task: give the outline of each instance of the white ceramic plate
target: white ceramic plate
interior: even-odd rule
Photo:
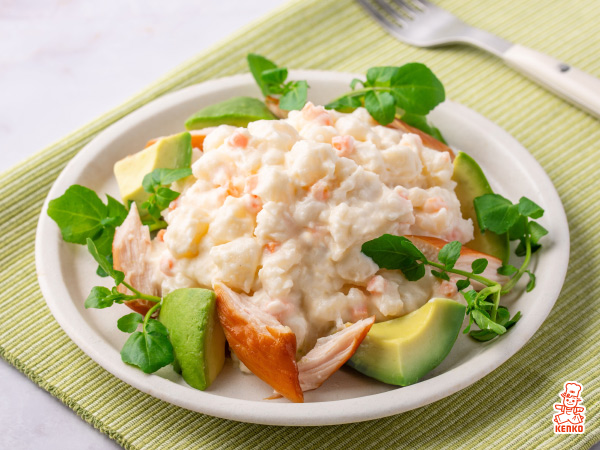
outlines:
[[[232,420],[279,425],[327,425],[367,420],[404,412],[438,400],[465,388],[500,366],[527,342],[546,318],[559,294],[566,271],[569,252],[568,226],[561,202],[549,178],[531,155],[505,131],[466,107],[450,102],[440,105],[430,116],[453,147],[471,154],[481,165],[494,189],[514,201],[525,195],[546,209],[546,214],[540,221],[549,231],[543,248],[534,261],[537,283],[535,291],[529,294],[518,293],[508,300],[512,312],[522,311],[524,317],[506,336],[484,344],[474,342],[461,334],[447,359],[423,380],[414,385],[400,388],[383,384],[343,367],[319,389],[306,393],[304,404],[294,404],[284,400],[263,400],[273,390],[253,375],[243,375],[228,362],[215,383],[205,392],[190,388],[169,366],[150,376],[123,363],[119,351],[128,336],[116,328],[116,319],[130,311],[124,305],[102,310],[85,310],[83,304],[92,286],[108,282],[94,275],[96,266],[84,247],[63,242],[57,226],[46,214],[47,201],[62,195],[71,184],[82,184],[97,191],[119,197],[112,171],[114,162],[142,148],[148,139],[181,131],[186,118],[202,107],[238,95],[261,95],[249,74],[205,82],[162,97],[146,105],[102,132],[69,163],[51,189],[39,221],[36,243],[36,262],[39,282],[48,305],[57,321],[74,342],[97,363],[119,378],[146,393],[188,409]],[[311,71],[291,72],[291,79],[307,79],[311,87],[309,97],[315,104],[323,104],[348,90],[351,74]]]

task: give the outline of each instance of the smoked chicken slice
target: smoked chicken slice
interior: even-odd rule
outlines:
[[[245,298],[221,283],[215,283],[213,287],[217,297],[217,310],[219,319],[230,347],[236,355],[248,369],[282,395],[293,402],[303,403],[303,395],[298,376],[298,367],[295,359],[296,349],[296,337],[289,327],[283,325],[276,319]]]

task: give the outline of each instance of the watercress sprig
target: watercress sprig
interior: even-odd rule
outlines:
[[[399,67],[384,66],[371,68],[367,71],[366,80],[353,79],[350,85],[352,91],[339,97],[325,106],[325,108],[346,112],[351,111],[360,106],[364,106],[374,119],[384,126],[391,123],[397,116],[409,124],[441,140],[441,133],[427,122],[426,115],[437,105],[445,100],[445,91],[441,82],[428,67],[420,63],[409,63]],[[358,84],[362,86],[357,89]]]
[[[124,273],[115,269],[99,253],[93,241],[89,237],[86,242],[89,252],[102,268],[115,281],[115,286],[111,289],[101,286],[94,286],[84,304],[85,308],[96,308],[101,309],[109,307],[116,303],[121,303],[132,300],[143,299],[155,303],[144,316],[138,313],[131,313],[120,318],[117,323],[119,330],[132,334],[125,343],[121,351],[122,360],[127,363],[136,366],[146,373],[151,373],[173,362],[174,358],[173,348],[168,336],[168,331],[165,326],[151,316],[162,306],[162,298],[140,292],[124,280]],[[134,293],[133,295],[123,294],[116,289],[121,284]],[[141,323],[143,331],[135,331]]]
[[[284,110],[288,111],[301,109],[307,101],[308,84],[305,80],[293,81],[286,81],[288,76],[288,70],[284,67],[279,67],[273,62],[261,55],[250,53],[247,57],[249,68],[264,96],[279,96],[279,107]]]
[[[509,200],[498,194],[486,194],[474,199],[474,205],[479,226],[483,234],[487,230],[500,234],[507,233],[511,241],[519,240],[519,243],[515,251],[517,256],[525,256],[522,265],[518,268],[509,264],[503,265],[499,270],[500,274],[513,277],[503,288],[502,294],[508,293],[526,272],[529,276],[529,281],[526,288],[527,292],[531,291],[535,286],[535,275],[528,268],[532,254],[542,248],[538,241],[549,232],[544,227],[530,219],[537,219],[543,216],[544,210],[528,198],[522,197],[516,205]]]
[[[87,239],[92,239],[101,254],[105,256],[110,254],[115,228],[122,224],[128,212],[125,206],[107,194],[107,204],[104,204],[94,191],[81,185],[71,185],[63,195],[49,202],[47,213],[57,224],[61,232],[63,239],[67,242],[85,245]]]
[[[161,211],[167,208],[172,201],[179,197],[180,193],[168,188],[172,183],[193,174],[191,168],[168,169],[164,168],[158,168],[145,175],[142,182],[142,186],[145,191],[150,194],[149,199],[142,203],[141,207],[147,210],[151,218],[143,223],[149,226],[151,232],[162,228],[166,228],[167,224],[161,218]]]
[[[371,258],[381,268],[392,270],[400,270],[409,281],[415,281],[423,277],[426,272],[425,266],[430,266],[432,274],[441,279],[450,281],[449,273],[463,277],[456,281],[457,288],[463,295],[467,303],[466,313],[469,317],[469,324],[463,331],[478,341],[487,341],[505,333],[521,318],[520,311],[511,318],[508,309],[499,304],[501,297],[512,290],[523,274],[528,273],[530,278],[527,288],[527,293],[535,287],[535,275],[527,269],[530,262],[532,253],[540,248],[539,239],[548,232],[539,224],[529,219],[543,216],[543,209],[530,200],[524,197],[515,206],[508,200],[496,194],[487,194],[475,199],[475,205],[478,221],[482,231],[489,230],[498,233],[509,233],[510,239],[521,241],[515,253],[526,256],[520,268],[509,265],[502,265],[497,271],[503,275],[512,276],[506,284],[502,285],[481,275],[487,267],[488,261],[484,258],[473,260],[470,271],[461,270],[454,267],[460,256],[462,245],[459,241],[450,242],[440,249],[436,261],[429,260],[408,238],[386,234],[363,244],[362,252]],[[473,280],[480,283],[485,287],[478,292],[474,289],[467,290]],[[469,331],[474,322],[481,330]]]

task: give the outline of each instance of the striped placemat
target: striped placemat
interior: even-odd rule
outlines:
[[[499,60],[478,50],[462,46],[439,49],[416,49],[398,42],[383,31],[351,0],[294,0],[187,62],[114,110],[68,136],[3,174],[0,180],[0,355],[91,423],[128,449],[251,448],[517,448],[587,448],[600,439],[598,412],[600,404],[600,313],[599,309],[600,271],[599,220],[600,122],[564,102],[503,65]],[[463,391],[431,405],[404,414],[365,423],[309,428],[264,426],[232,422],[184,410],[137,391],[103,370],[78,349],[53,319],[37,286],[34,262],[35,227],[44,197],[66,163],[102,129],[161,94],[204,80],[246,71],[245,54],[256,51],[292,68],[307,68],[362,72],[373,65],[397,65],[412,61],[426,62],[442,80],[450,97],[472,108],[499,124],[526,146],[550,175],[565,205],[571,231],[572,253],[566,284],[549,318],[530,342],[498,370]],[[530,0],[521,3],[510,0],[439,0],[439,4],[469,22],[508,39],[548,53],[600,77],[599,1]],[[576,380],[584,384],[583,398],[587,409],[586,434],[554,436],[551,423],[554,403],[564,380]]]

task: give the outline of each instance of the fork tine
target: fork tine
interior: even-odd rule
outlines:
[[[389,32],[394,35],[396,35],[401,31],[401,26],[397,23],[393,23],[383,14],[368,0],[357,0],[367,11],[371,15]],[[381,8],[389,12],[390,8],[389,5],[386,5]],[[378,3],[381,7],[383,5],[377,0],[373,0]],[[400,18],[398,22],[402,22]]]
[[[371,0],[375,3],[391,17],[396,23],[402,25],[408,23],[408,17],[403,16],[396,10],[390,5],[389,0]],[[390,23],[395,23],[388,19],[386,18]]]
[[[422,11],[413,4],[418,2],[411,1],[411,2],[404,0],[391,0],[399,7],[412,19],[414,19],[414,15],[411,13],[418,13]]]

